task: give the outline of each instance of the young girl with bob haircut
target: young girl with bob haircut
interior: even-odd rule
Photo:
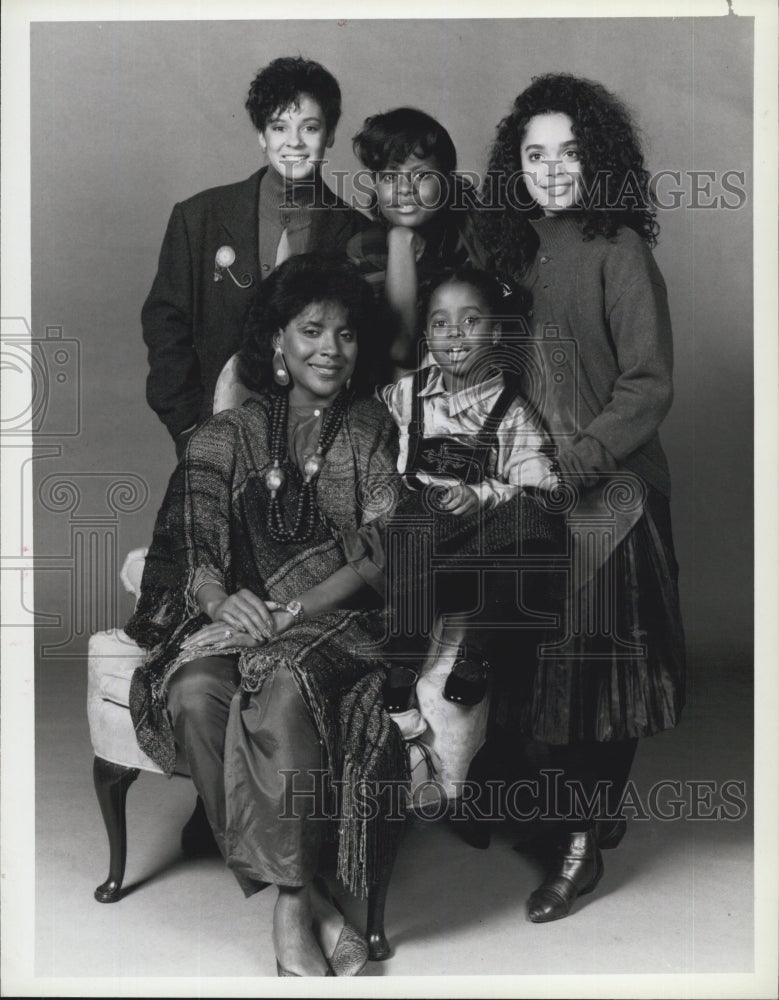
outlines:
[[[438,121],[418,109],[402,107],[367,118],[360,132],[353,139],[354,152],[371,174],[374,198],[372,209],[377,218],[372,227],[352,237],[346,252],[375,289],[381,289],[391,316],[392,360],[409,367],[417,366],[417,310],[420,281],[444,267],[454,267],[469,263],[478,266],[480,259],[471,213],[475,200],[476,190],[455,173],[457,162],[456,151],[449,133]]]
[[[582,500],[597,503],[614,519],[613,549],[578,568],[580,585],[568,585],[562,632],[542,649],[527,712],[529,735],[548,744],[549,759],[569,790],[575,783],[589,798],[603,781],[609,785],[608,812],[592,815],[574,795],[555,804],[562,821],[555,836],[559,850],[546,880],[529,898],[528,917],[538,923],[567,916],[577,896],[593,890],[604,871],[600,848],[617,846],[625,824],[614,812],[624,789],[638,739],[676,726],[684,703],[685,656],[669,510],[670,474],[657,431],[672,402],[672,336],[665,284],[651,253],[658,229],[648,192],[649,178],[634,124],[622,103],[601,85],[566,74],[547,74],[534,79],[499,125],[489,160],[490,189],[483,201],[501,208],[483,214],[483,236],[502,275],[528,291],[533,338],[539,345],[558,340],[560,350],[544,352],[550,359],[539,405],[542,416],[557,447],[557,461],[565,484]],[[631,499],[616,502],[615,484],[622,483]]]

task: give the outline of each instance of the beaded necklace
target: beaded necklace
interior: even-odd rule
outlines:
[[[340,428],[347,404],[347,390],[341,390],[324,417],[316,450],[313,454],[305,456],[303,467],[303,481],[299,495],[292,528],[288,528],[283,517],[279,496],[286,482],[286,474],[281,465],[287,455],[287,427],[289,407],[288,393],[284,392],[273,396],[270,425],[270,456],[272,464],[265,476],[265,484],[271,494],[267,510],[267,527],[270,537],[279,543],[307,541],[313,532],[316,508],[314,501],[317,480],[324,464],[324,459]]]

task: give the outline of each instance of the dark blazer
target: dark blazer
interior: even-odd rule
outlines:
[[[204,191],[174,206],[161,249],[157,274],[141,314],[144,340],[148,348],[149,370],[146,389],[147,401],[174,437],[210,416],[215,384],[222,367],[239,346],[244,314],[263,276],[259,270],[258,223],[259,185],[267,166],[244,181]],[[369,220],[342,202],[318,176],[308,249],[331,249],[343,252],[350,238],[369,224]],[[215,280],[215,254],[221,246],[231,246],[236,256],[230,272],[247,287],[239,288],[225,271],[221,280]]]

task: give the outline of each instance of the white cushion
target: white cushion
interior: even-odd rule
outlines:
[[[91,742],[96,755],[115,764],[161,773],[161,769],[139,748],[129,710],[129,689],[133,671],[143,662],[144,652],[120,629],[93,634],[89,639],[87,707]]]

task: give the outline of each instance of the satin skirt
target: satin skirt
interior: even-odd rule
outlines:
[[[326,825],[324,821],[325,755],[314,721],[291,672],[281,666],[256,693],[248,694],[240,689],[236,656],[212,656],[182,665],[170,681],[167,702],[177,743],[185,750],[194,783],[202,799],[220,851],[247,896],[270,884],[297,886],[310,882],[316,873]]]

